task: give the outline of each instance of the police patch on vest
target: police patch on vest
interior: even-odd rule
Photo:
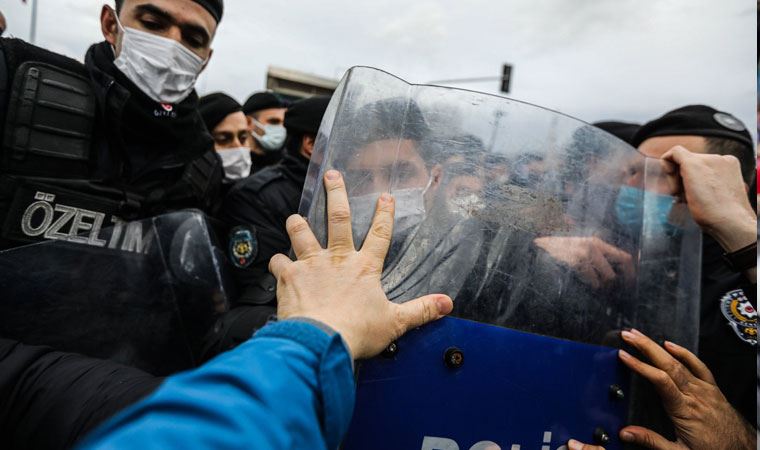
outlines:
[[[742,289],[738,289],[729,292],[721,298],[721,310],[723,314],[728,320],[731,327],[742,340],[752,345],[757,345],[757,321],[758,315],[756,311]]]
[[[256,238],[256,234],[255,227],[251,226],[239,226],[230,231],[229,242],[229,251],[231,260],[234,266],[240,268],[247,268],[252,263],[256,256],[258,251],[258,244]]]

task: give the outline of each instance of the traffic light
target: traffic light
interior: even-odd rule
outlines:
[[[508,64],[504,64],[502,68],[501,86],[500,91],[504,93],[510,93],[510,85],[512,69],[512,66]]]

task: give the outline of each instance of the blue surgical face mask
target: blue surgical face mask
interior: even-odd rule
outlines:
[[[632,237],[639,238],[646,217],[651,226],[650,230],[658,235],[674,236],[679,231],[679,227],[671,224],[669,220],[673,204],[673,197],[643,190],[628,186],[621,186],[615,204],[615,215],[618,223],[626,229]]]
[[[268,152],[279,151],[284,145],[287,135],[287,131],[283,125],[264,124],[252,118],[254,124],[265,132],[263,135],[259,135],[255,132],[251,133],[253,138],[258,142],[262,149]]]

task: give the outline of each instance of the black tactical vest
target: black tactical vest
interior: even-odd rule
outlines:
[[[48,239],[70,240],[93,246],[105,245],[99,235],[101,229],[122,221],[134,220],[184,208],[196,208],[209,212],[217,197],[222,176],[221,163],[212,149],[183,166],[171,168],[173,175],[164,177],[160,173],[152,177],[152,184],[130,185],[112,177],[104,177],[99,169],[98,159],[108,141],[104,136],[108,131],[99,128],[98,102],[85,66],[79,62],[14,39],[0,39],[0,250]]]

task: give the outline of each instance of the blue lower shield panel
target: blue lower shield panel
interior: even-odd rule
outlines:
[[[628,372],[618,361],[615,349],[584,344],[536,335],[459,319],[447,318],[409,333],[398,342],[396,351],[363,363],[359,370],[357,400],[353,421],[342,448],[347,450],[558,450],[572,437],[593,444],[604,432],[609,438],[607,450],[622,448],[617,433],[625,423],[627,412],[627,397],[614,394],[628,394]]]

